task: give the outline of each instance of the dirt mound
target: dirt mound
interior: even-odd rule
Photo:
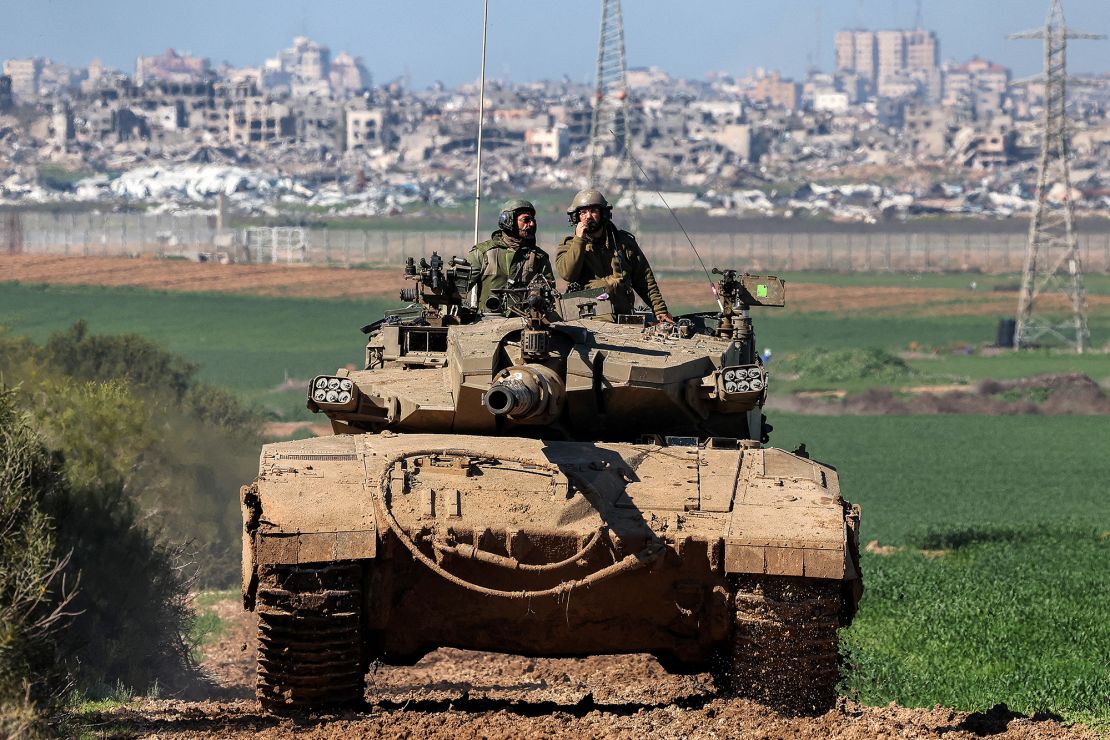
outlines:
[[[253,698],[255,648],[253,615],[241,611],[236,599],[217,604],[216,611],[227,625],[219,640],[207,648],[204,664],[214,684],[208,694],[192,700],[137,700],[124,707],[89,717],[97,735],[194,738],[275,738],[292,736],[338,740],[353,737],[668,737],[777,737],[860,740],[881,737],[943,737],[949,740],[968,740],[986,735],[1011,739],[1095,737],[1082,728],[1067,728],[1050,718],[1020,716],[1001,705],[986,712],[966,713],[940,708],[868,707],[843,699],[836,708],[819,717],[789,717],[749,701],[713,698],[707,676],[673,676],[665,673],[655,660],[646,656],[600,656],[583,659],[538,659],[448,649],[438,650],[413,666],[372,668],[364,705],[352,711],[320,716],[278,717],[262,714]]]
[[[918,392],[894,389],[873,389],[856,394],[831,392],[818,395],[805,393],[773,397],[768,404],[769,409],[816,415],[905,415],[938,414],[1024,415],[1097,415],[1110,414],[1110,399],[1098,384],[1085,374],[1044,374],[1016,380],[986,380],[971,388],[957,390],[950,386]]]

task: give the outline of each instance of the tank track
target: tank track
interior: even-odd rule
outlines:
[[[275,712],[350,705],[363,700],[365,678],[362,631],[363,595],[362,569],[355,563],[330,563],[314,565],[267,566],[261,569],[256,608],[258,616],[257,696],[264,709]]]
[[[796,714],[822,713],[835,705],[838,674],[838,615],[842,607],[841,583],[786,577],[744,577],[735,582],[733,640],[718,662],[718,685],[728,693],[756,700],[781,711]]]

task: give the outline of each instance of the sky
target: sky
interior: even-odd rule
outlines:
[[[300,35],[363,58],[377,85],[407,75],[413,86],[424,87],[439,81],[450,87],[478,79],[481,57],[483,0],[175,0],[0,0],[0,59],[43,56],[78,67],[98,57],[107,65],[132,74],[136,55],[156,55],[170,48],[238,66],[257,66]],[[1006,41],[1006,34],[1043,26],[1050,0],[623,0],[622,6],[628,67],[658,67],[676,76],[699,79],[714,71],[741,76],[759,68],[780,70],[786,76],[801,77],[811,64],[832,70],[835,31],[846,28],[908,28],[914,25],[919,2],[924,27],[939,33],[942,59],[965,60],[976,54],[1009,66],[1019,78],[1039,73],[1043,55],[1038,41]],[[600,0],[489,0],[487,77],[517,82],[568,77],[575,82],[593,82],[600,18]],[[1063,0],[1068,25],[1087,32],[1110,33],[1110,0]],[[1069,43],[1069,69],[1074,73],[1110,73],[1110,41],[1079,41]]]

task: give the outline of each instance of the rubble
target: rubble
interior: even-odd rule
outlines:
[[[74,71],[70,84],[41,85],[38,97],[21,81],[19,98],[0,105],[0,205],[29,206],[65,202],[143,206],[170,202],[185,208],[211,208],[220,194],[244,214],[268,216],[290,213],[372,217],[463,203],[472,196],[477,124],[476,86],[413,90],[396,81],[372,88],[360,61],[342,53],[330,61],[328,48],[302,38],[259,68],[210,67],[172,52],[144,60],[142,82],[102,68]],[[671,206],[725,216],[800,217],[863,222],[945,215],[1003,218],[1028,214],[1033,203],[1042,90],[999,87],[1010,72],[984,59],[929,72],[927,89],[892,76],[884,92],[853,84],[851,73],[814,73],[802,84],[759,71],[750,79],[716,75],[703,80],[676,79],[659,70],[631,70],[633,148],[647,176],[638,182],[637,206],[661,208],[657,186]],[[517,84],[489,82],[483,175],[487,193],[577,190],[583,183],[593,87],[564,80]],[[1080,216],[1105,216],[1110,205],[1110,91],[1077,89],[1072,193],[1051,187],[1049,199],[1070,198]],[[603,161],[602,182],[618,179],[619,156]],[[60,179],[42,176],[46,169],[75,174]]]

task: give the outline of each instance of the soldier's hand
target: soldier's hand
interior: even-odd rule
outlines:
[[[580,218],[575,227],[575,236],[579,238],[584,238],[586,233],[587,227],[586,219]]]
[[[655,317],[658,322],[670,323],[671,324],[675,323],[674,319],[668,311],[661,312],[656,312]]]

